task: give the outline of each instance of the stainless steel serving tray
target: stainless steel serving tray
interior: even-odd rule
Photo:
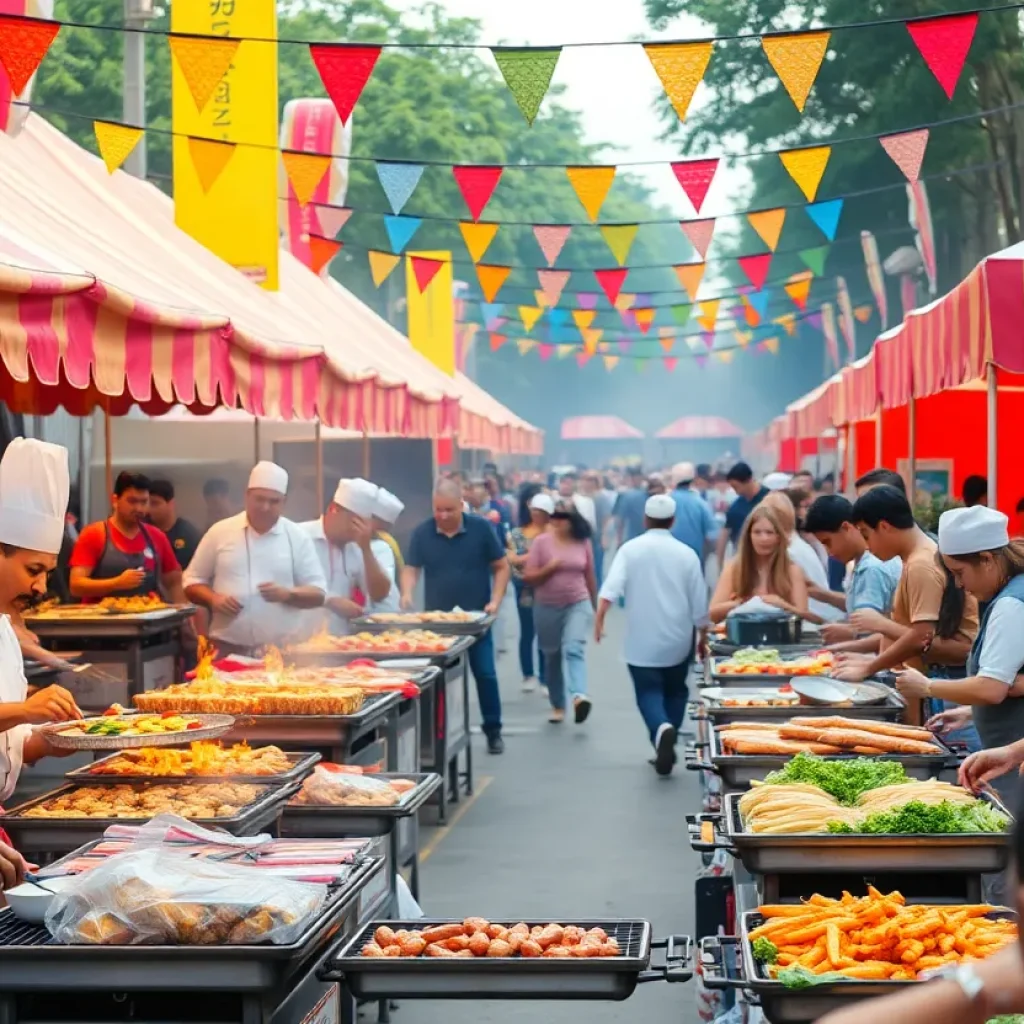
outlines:
[[[844,704],[803,704],[798,701],[786,705],[726,706],[721,701],[735,698],[764,696],[773,693],[778,687],[759,688],[707,687],[697,691],[698,706],[715,726],[747,721],[785,721],[791,718],[822,716],[837,714],[853,719],[872,721],[898,721],[905,709],[905,704],[896,691],[877,683],[871,685],[879,689],[880,703],[860,705]]]
[[[191,730],[143,735],[92,735],[66,736],[61,733],[77,723],[71,722],[55,722],[43,726],[38,730],[45,735],[52,746],[67,750],[112,750],[117,751],[147,747],[163,747],[180,746],[202,740],[219,738],[231,729],[235,720],[233,715],[214,713],[197,713],[181,712],[181,716],[198,722],[199,727]],[[130,712],[115,716],[122,719],[160,717],[160,712]],[[93,715],[83,720],[82,724],[101,721],[104,716]]]
[[[95,768],[121,756],[119,752],[66,773],[64,778],[82,785],[112,785],[135,782],[174,784],[232,783],[262,785],[282,785],[303,780],[321,759],[321,754],[317,752],[284,752],[292,765],[287,771],[276,775],[196,775],[174,776],[138,774],[97,774]]]
[[[463,654],[475,643],[476,637],[466,634],[454,635],[454,642],[444,652],[425,652],[386,650],[379,649],[360,651],[290,651],[286,653],[287,663],[299,666],[341,666],[356,660],[367,659],[377,661],[392,659],[425,660],[436,666],[448,664]],[[438,630],[434,631],[451,638],[453,634],[443,634]]]
[[[414,779],[418,784],[395,805],[379,807],[355,806],[324,806],[289,803],[285,806],[281,824],[281,836],[301,838],[341,838],[353,836],[365,836],[370,837],[388,834],[393,830],[398,820],[415,814],[440,786],[442,778],[439,774],[381,773],[368,777],[383,779]]]
[[[496,615],[483,615],[479,618],[466,622],[433,622],[429,621],[411,622],[374,622],[365,616],[351,620],[351,627],[356,632],[380,633],[395,630],[426,630],[442,635],[450,635],[478,637],[486,633],[496,621]]]
[[[794,677],[788,673],[754,674],[719,673],[718,668],[719,663],[732,659],[712,657],[708,659],[708,669],[707,676],[715,686],[730,688],[748,688],[752,685],[779,685],[787,682]],[[780,663],[796,660],[801,657],[807,657],[820,647],[810,649],[802,655],[798,655],[793,658],[782,656]]]

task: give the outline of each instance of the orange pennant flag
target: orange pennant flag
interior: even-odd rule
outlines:
[[[760,342],[760,347],[766,351],[770,352],[773,354],[778,354],[779,348],[779,339],[776,337],[771,337]]]
[[[281,154],[287,176],[300,207],[306,206],[311,200],[324,175],[328,173],[331,162],[331,156],[284,150]]]
[[[691,302],[695,301],[705,272],[705,263],[676,265],[674,269],[680,282],[687,292]]]
[[[786,313],[774,319],[774,323],[782,326],[788,335],[795,336],[797,331],[796,314],[792,313]]]
[[[789,277],[785,286],[786,293],[798,308],[802,310],[806,309],[814,273],[807,271]]]
[[[830,38],[830,31],[764,36],[761,41],[765,54],[798,110],[802,113],[826,52]]]
[[[866,323],[871,319],[874,309],[872,305],[868,304],[864,305],[858,306],[854,309],[854,314],[858,322],[862,323]]]
[[[584,344],[584,349],[588,354],[593,355],[598,349],[598,345],[603,334],[603,330],[592,328],[582,328],[581,334]]]
[[[490,333],[490,347],[491,351],[496,351],[502,347],[507,341],[507,336],[495,333]]]
[[[543,289],[535,289],[534,292],[535,304],[543,310],[549,308],[552,304],[549,297]]]
[[[734,333],[737,343],[741,348],[745,349],[749,343],[753,340],[754,335],[750,332],[737,330]]]
[[[751,226],[772,252],[776,250],[786,217],[786,208],[777,208],[748,214],[747,219]]]
[[[591,326],[596,316],[596,311],[590,310],[577,309],[572,311],[572,317],[578,329],[582,331]]]
[[[645,44],[644,49],[653,66],[672,105],[680,119],[684,120],[696,89],[703,78],[712,54],[713,45],[711,41],[674,44]]]
[[[618,365],[620,357],[616,356],[604,356],[603,359],[604,365],[606,370],[611,371]]]
[[[671,353],[674,345],[675,337],[673,328],[666,326],[659,328],[659,343],[666,353]]]
[[[761,314],[750,302],[746,296],[742,296],[742,303],[744,310],[745,320],[748,326],[755,327],[759,326],[761,322]]]
[[[482,259],[497,233],[500,224],[485,222],[469,222],[461,221],[459,225],[465,244],[473,262],[477,263]]]
[[[538,343],[537,341],[530,339],[522,339],[517,341],[517,349],[521,355],[525,355],[536,347]]]
[[[228,71],[242,40],[211,37],[177,35],[171,34],[168,38],[170,49],[185,80],[199,112],[203,111],[213,95],[218,85]]]
[[[236,144],[189,137],[188,144],[191,159],[203,192],[207,194],[216,182],[234,153]]]
[[[510,274],[511,268],[507,266],[476,264],[475,268],[481,289],[487,302],[493,303],[498,293]]]
[[[374,284],[377,288],[384,282],[401,260],[401,255],[375,250],[369,250],[368,255],[371,275]]]
[[[699,324],[707,331],[713,331],[716,325],[721,299],[713,299],[701,302],[699,305],[701,315],[698,319]]]
[[[647,334],[647,333],[655,318],[657,310],[653,308],[642,308],[634,310],[634,318],[642,334]]]
[[[566,172],[573,189],[592,222],[596,222],[600,211],[616,174],[616,168],[612,166],[587,166],[583,167],[567,167]]]
[[[831,154],[831,146],[824,146],[780,152],[780,159],[787,172],[803,193],[809,202],[814,201]]]
[[[19,97],[38,68],[61,27],[61,22],[8,15],[0,15],[0,65],[6,71],[14,97]]]
[[[109,173],[112,174],[121,167],[128,156],[142,138],[144,133],[143,129],[130,126],[97,120],[93,122],[94,131],[100,155]]]
[[[519,306],[518,311],[526,332],[530,332],[543,314],[543,309],[537,307]]]
[[[310,257],[310,268],[314,273],[319,274],[342,248],[343,242],[315,235],[311,235],[309,239]]]

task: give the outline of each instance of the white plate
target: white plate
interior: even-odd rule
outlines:
[[[49,892],[31,883],[27,882],[6,891],[4,895],[13,914],[21,920],[43,925],[46,913],[55,894],[71,887],[76,881],[76,876],[62,876],[46,879],[40,879],[40,882],[53,892]]]
[[[818,703],[828,704],[841,703],[853,700],[857,692],[854,686],[830,678],[820,677],[795,677],[790,681],[790,685],[794,691],[801,696]]]

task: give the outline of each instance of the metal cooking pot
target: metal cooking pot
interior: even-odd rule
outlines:
[[[730,643],[740,646],[771,646],[800,644],[802,635],[802,619],[796,615],[773,615],[766,613],[742,613],[726,617],[726,637]]]

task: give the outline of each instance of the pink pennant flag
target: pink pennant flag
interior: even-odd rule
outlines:
[[[889,156],[912,184],[918,180],[929,139],[929,129],[924,128],[913,131],[881,137],[879,141]]]
[[[701,335],[702,340],[706,348],[710,350],[714,347],[716,336],[714,331],[703,331]]]
[[[705,260],[713,236],[715,225],[715,219],[693,221],[683,221],[680,225],[684,233],[701,257]]]
[[[972,43],[979,19],[979,13],[974,11],[931,18],[910,20],[906,22],[907,29],[928,67],[936,77],[948,98],[952,99]]]
[[[616,343],[621,354],[628,355],[631,348],[631,342],[628,340],[620,340]]]
[[[571,232],[571,225],[534,225],[533,231],[538,244],[549,266],[553,266],[561,252]]]
[[[584,350],[576,353],[576,360],[578,367],[582,368],[589,361],[591,354]]]
[[[695,362],[697,363],[698,367],[703,369],[706,365],[709,358],[705,355],[696,355],[695,358]]]
[[[671,163],[671,167],[674,175],[698,214],[701,209],[718,168],[719,162],[718,158]]]
[[[554,351],[554,345],[546,343],[541,343],[538,347],[538,355],[542,361],[546,361],[550,358]]]
[[[571,272],[567,270],[542,270],[537,271],[539,284],[550,306],[555,306],[559,301],[563,291],[571,276]]]
[[[678,357],[664,357],[663,362],[665,366],[670,372],[674,371],[678,363]]]
[[[501,166],[453,166],[452,172],[474,221],[478,221],[501,178],[503,169]]]
[[[759,291],[763,288],[770,270],[772,259],[772,253],[767,253],[738,257],[738,263],[755,290]]]

